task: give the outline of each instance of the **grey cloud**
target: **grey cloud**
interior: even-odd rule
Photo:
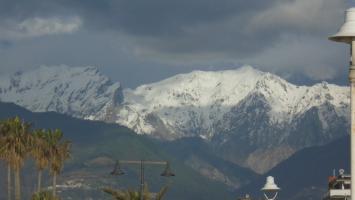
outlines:
[[[144,68],[148,72],[144,65],[158,65],[160,70],[165,66],[167,71],[180,71],[168,68],[172,66],[192,66],[191,69],[204,65],[208,66],[213,65],[224,67],[229,64],[238,63],[254,64],[268,70],[282,72],[302,73],[314,79],[336,77],[340,68],[332,67],[339,64],[345,66],[341,54],[345,48],[328,43],[326,37],[335,32],[341,24],[343,19],[343,12],[347,5],[345,0],[271,0],[264,1],[254,0],[102,0],[0,0],[0,32],[15,24],[38,17],[43,19],[77,17],[83,22],[81,31],[67,37],[63,36],[51,37],[43,36],[42,40],[29,41],[24,43],[1,39],[0,49],[2,53],[2,65],[11,66],[51,64],[86,65],[107,65],[107,71],[120,71],[116,65],[121,66],[130,72]],[[23,57],[22,61],[15,60],[18,54]],[[111,49],[112,45],[119,45],[118,49]],[[317,72],[317,68],[322,69],[323,74]],[[31,48],[31,54],[25,54]],[[284,36],[290,37],[289,42]],[[105,50],[105,45],[111,47]],[[313,54],[311,59],[308,54]],[[128,66],[133,66],[130,71]]]
[[[25,20],[21,22],[11,24],[7,26],[3,25],[0,29],[0,39],[5,40],[13,40],[27,38],[38,37],[46,35],[69,33],[76,32],[80,28],[82,23],[80,19],[76,17],[66,19],[58,18],[41,18],[36,17],[30,18]]]
[[[270,31],[274,33],[287,31],[290,32],[320,33],[334,29],[335,25],[339,23],[339,19],[343,19],[343,13],[341,8],[345,8],[345,5],[343,1],[322,0],[299,0],[295,1],[287,1],[281,2],[268,9],[266,9],[256,14],[247,25],[249,32],[253,33],[259,31]]]
[[[215,53],[250,54],[268,46],[276,40],[285,32],[301,34],[324,33],[337,27],[335,21],[339,20],[345,5],[344,1],[324,0],[282,0],[271,0],[267,1],[253,0],[248,1],[242,0],[153,0],[146,1],[128,0],[51,0],[42,1],[40,0],[0,1],[1,6],[0,13],[9,17],[23,20],[35,16],[61,16],[68,15],[81,17],[86,28],[98,31],[106,30],[116,32],[130,38],[138,46],[148,51],[154,51],[177,54],[182,53]]]
[[[79,16],[83,21],[85,28],[90,30],[99,31],[105,30],[115,32],[123,37],[128,38],[142,52],[170,53],[179,56],[184,54],[227,53],[236,51],[241,54],[246,54],[260,49],[261,41],[263,41],[263,47],[268,40],[260,40],[257,48],[253,45],[248,43],[256,41],[240,31],[252,14],[270,6],[272,1],[260,1],[254,0],[247,3],[243,0],[155,0],[143,1],[121,0],[56,0],[58,1],[49,0],[45,1],[35,0],[21,1],[2,1],[2,15],[5,15],[3,22],[13,21],[20,23],[24,20],[33,17],[38,17]],[[3,26],[4,32],[9,33],[5,26]]]
[[[141,35],[144,34],[159,34],[172,29],[177,31],[183,27],[192,25],[198,23],[218,20],[237,13],[243,13],[252,10],[260,9],[268,5],[268,2],[259,2],[255,0],[247,2],[240,0],[182,0],[178,1],[172,0],[152,0],[148,1],[124,0],[51,0],[44,1],[38,0],[18,0],[16,1],[0,0],[1,8],[1,16],[22,19],[35,16],[43,16],[63,14],[78,14],[85,18],[89,26],[105,27],[109,29],[118,29],[133,34]]]
[[[340,72],[345,72],[348,64],[346,55],[349,54],[345,45],[336,44],[330,41],[327,41],[326,37],[322,38],[322,37],[316,39],[311,37],[304,37],[300,38],[296,37],[288,36],[279,41],[279,43],[266,49],[262,52],[254,56],[245,59],[244,62],[256,64],[266,71],[271,71],[276,73],[303,74],[314,80],[330,80],[338,76]]]
[[[236,0],[232,1],[226,0],[219,1],[205,0],[190,1],[188,0],[178,1],[154,0],[152,1],[116,1],[106,8],[109,15],[101,16],[94,14],[96,22],[90,25],[94,26],[98,24],[118,31],[129,39],[142,53],[170,58],[172,57],[185,59],[187,57],[199,59],[207,57],[232,57],[236,59],[240,59],[258,54],[270,46],[276,44],[284,34],[309,37],[324,37],[337,30],[343,19],[343,12],[346,6],[345,1],[323,0],[308,1],[304,0],[294,0],[250,1]]]
[[[149,35],[166,36],[166,34],[179,35],[185,33],[185,28],[186,28],[206,23],[212,23],[216,21],[222,20],[228,17],[236,14],[240,15],[248,11],[255,9],[261,5],[260,3],[256,3],[252,1],[247,4],[243,1],[229,0],[221,0],[217,1],[213,0],[183,0],[179,1],[169,0],[153,0],[151,1],[115,1],[114,8],[118,9],[116,20],[120,23],[118,23],[123,29],[129,33],[141,35]]]

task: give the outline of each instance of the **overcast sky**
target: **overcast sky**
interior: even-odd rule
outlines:
[[[196,70],[211,70],[234,69],[246,63],[262,70],[273,72],[295,82],[326,81],[345,84],[348,64],[348,46],[328,41],[327,37],[337,32],[344,20],[344,11],[353,4],[350,0],[152,0],[0,0],[0,73],[6,74],[21,70],[28,70],[43,65],[54,66],[63,64],[70,66],[96,66],[113,79],[119,81],[126,87],[134,87],[140,84],[156,81],[178,73]]]

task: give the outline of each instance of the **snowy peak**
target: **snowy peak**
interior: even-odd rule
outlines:
[[[293,107],[305,100],[310,106],[319,105],[327,101],[338,106],[342,104],[348,104],[347,100],[349,96],[347,87],[343,87],[330,84],[324,82],[310,87],[294,85],[279,77],[270,73],[259,71],[249,66],[245,66],[235,70],[215,71],[217,72],[196,71],[186,74],[177,75],[159,82],[141,86],[133,90],[125,90],[125,102],[129,104],[132,103],[151,104],[163,106],[182,107],[187,105],[198,106],[209,106],[213,105],[217,102],[224,106],[232,106],[237,104],[251,93],[257,92],[263,94],[275,110],[280,106],[287,110],[289,106]],[[300,106],[304,109],[308,109],[310,107]],[[303,112],[303,110],[298,110],[298,112]]]
[[[133,90],[127,89],[122,91],[120,84],[111,82],[108,77],[102,75],[96,67],[75,67],[61,66],[51,67],[43,66],[35,70],[27,72],[19,72],[9,77],[0,77],[0,100],[6,102],[12,102],[36,112],[54,111],[82,118],[115,122],[133,129],[137,132],[155,135],[164,138],[172,139],[190,136],[199,136],[205,138],[211,138],[219,132],[218,128],[228,117],[233,115],[238,105],[252,105],[250,101],[254,101],[256,97],[262,97],[267,107],[267,120],[270,125],[282,126],[292,122],[312,108],[321,106],[325,104],[332,106],[339,117],[348,117],[349,91],[347,87],[341,87],[323,82],[310,87],[294,85],[273,74],[257,70],[248,65],[235,70],[213,71],[194,71],[190,73],[180,74],[155,83],[143,85]],[[228,124],[223,126],[228,130]]]
[[[9,77],[0,77],[0,101],[15,103],[36,112],[53,111],[64,113],[77,117],[108,122],[114,122],[132,129],[141,134],[148,134],[162,139],[169,140],[185,137],[200,137],[206,139],[226,159],[259,172],[265,172],[298,150],[310,146],[324,144],[347,133],[349,121],[349,88],[338,86],[324,82],[310,86],[300,86],[292,84],[275,75],[257,70],[249,66],[242,67],[236,70],[214,71],[194,71],[190,73],[180,74],[155,83],[143,85],[135,89],[122,90],[119,83],[113,83],[94,67],[70,67],[66,66],[48,67],[44,66],[32,71],[17,73]]]
[[[113,83],[105,76],[100,73],[96,67],[71,67],[62,65],[52,67],[42,66],[33,71],[23,72],[18,72],[9,77],[0,77],[0,100],[4,102],[13,102],[35,112],[54,111],[84,118],[101,113],[103,108],[114,101],[118,101],[115,98],[120,88],[120,83]]]
[[[349,88],[338,86],[324,82],[311,86],[300,86],[292,84],[273,74],[259,71],[247,66],[235,70],[217,71],[213,72],[195,71],[190,73],[177,75],[159,82],[140,86],[134,90],[124,90],[124,102],[117,107],[111,119],[115,122],[128,127],[142,134],[149,134],[155,137],[171,140],[184,137],[200,137],[208,141],[228,160],[253,169],[261,173],[268,170],[300,149],[311,146],[324,144],[346,134],[349,117]]]
[[[127,96],[145,96],[141,101],[155,102],[158,100],[159,104],[170,106],[177,106],[182,103],[204,105],[210,105],[214,100],[222,95],[230,96],[231,94],[236,95],[237,92],[240,95],[248,92],[255,87],[256,82],[262,77],[263,72],[254,69],[249,66],[236,70],[216,71],[218,72],[210,71],[196,71],[186,74],[180,74],[156,83],[141,86],[134,90],[126,90]]]
[[[268,112],[271,124],[287,123],[291,122],[294,118],[301,115],[313,107],[318,107],[323,104],[328,103],[336,108],[338,116],[347,116],[347,109],[349,97],[348,88],[325,83],[317,84],[313,86],[299,86],[292,84],[281,78],[273,74],[257,70],[249,66],[245,66],[235,70],[215,71],[194,71],[190,73],[177,75],[159,82],[140,86],[134,90],[124,90],[125,101],[118,110],[116,122],[125,125],[134,129],[140,133],[145,133],[156,134],[157,130],[156,125],[152,125],[151,120],[152,116],[160,121],[159,127],[163,126],[168,129],[172,137],[181,137],[191,135],[192,129],[196,131],[195,127],[199,127],[202,138],[209,137],[215,135],[214,124],[219,123],[227,114],[231,112],[231,108],[237,106],[242,100],[245,101],[254,94],[259,94],[263,96],[270,108]]]
[[[221,152],[225,159],[261,172],[269,169],[298,150],[308,146],[324,144],[347,133],[349,117],[349,88],[338,86],[324,82],[310,86],[300,86],[292,84],[273,74],[260,71],[248,66],[234,70],[216,71],[194,71],[190,73],[180,74],[155,83],[143,85],[135,89],[122,90],[119,83],[113,83],[94,67],[70,67],[66,66],[48,67],[44,66],[32,71],[17,73],[9,77],[0,77],[0,101],[15,103],[36,112],[53,111],[69,114],[76,117],[109,122],[114,122],[132,129],[141,134],[148,134],[162,139],[169,140],[185,137],[200,137],[206,139],[216,150]],[[272,155],[265,159],[265,154]]]

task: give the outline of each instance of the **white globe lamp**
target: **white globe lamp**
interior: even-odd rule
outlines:
[[[278,193],[280,190],[280,189],[275,183],[274,177],[270,176],[269,175],[266,179],[266,182],[264,186],[261,190],[263,193],[266,200],[275,200],[277,197]]]

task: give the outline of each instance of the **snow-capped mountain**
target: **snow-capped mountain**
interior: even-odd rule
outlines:
[[[183,137],[201,137],[209,141],[220,154],[226,159],[261,173],[271,168],[297,151],[305,147],[324,144],[342,136],[347,133],[349,110],[349,88],[323,82],[310,87],[293,85],[275,75],[256,70],[249,66],[235,70],[219,71],[215,72],[195,71],[191,73],[178,75],[159,82],[141,86],[133,90],[124,90],[124,101],[115,110],[110,118],[115,122],[126,126],[142,134],[148,134],[165,139],[175,139]]]
[[[124,90],[124,102],[116,109],[116,122],[132,128],[138,133],[155,134],[167,138],[177,138],[189,136],[198,136],[210,139],[223,129],[228,129],[231,122],[229,115],[234,112],[237,105],[243,103],[246,108],[252,101],[247,100],[263,98],[268,107],[267,114],[269,118],[267,122],[270,126],[282,126],[292,123],[294,119],[300,116],[312,108],[328,103],[334,107],[337,116],[344,117],[348,116],[349,94],[348,88],[325,83],[317,84],[311,87],[294,85],[273,74],[262,72],[247,66],[236,70],[219,71],[215,72],[196,71],[191,73],[178,75],[156,83],[141,86],[133,90]],[[325,128],[328,124],[323,119],[322,124]],[[255,108],[262,112],[263,108]],[[220,126],[217,131],[215,129]]]
[[[0,101],[15,103],[35,112],[54,111],[71,115],[76,117],[117,123],[128,127],[140,134],[148,134],[154,137],[170,140],[186,137],[200,137],[205,139],[217,153],[226,159],[261,173],[271,168],[300,149],[305,147],[324,144],[342,136],[347,133],[349,118],[349,88],[335,85],[324,82],[311,86],[299,86],[292,84],[273,74],[260,71],[248,66],[234,70],[218,71],[195,71],[190,73],[177,75],[162,81],[141,86],[135,89],[128,89],[122,90],[119,83],[113,83],[105,76],[99,73],[97,69],[92,67],[80,67],[76,68],[61,66],[59,67],[42,67],[36,70],[24,73],[17,73],[10,77],[0,77]]]
[[[107,108],[120,101],[121,88],[119,83],[113,83],[105,76],[100,73],[96,67],[70,67],[64,66],[48,67],[42,66],[35,70],[26,72],[18,72],[11,76],[4,76],[0,77],[0,101],[5,102],[12,102],[35,112],[56,111],[54,112],[64,113],[81,118],[101,118],[106,115]]]

